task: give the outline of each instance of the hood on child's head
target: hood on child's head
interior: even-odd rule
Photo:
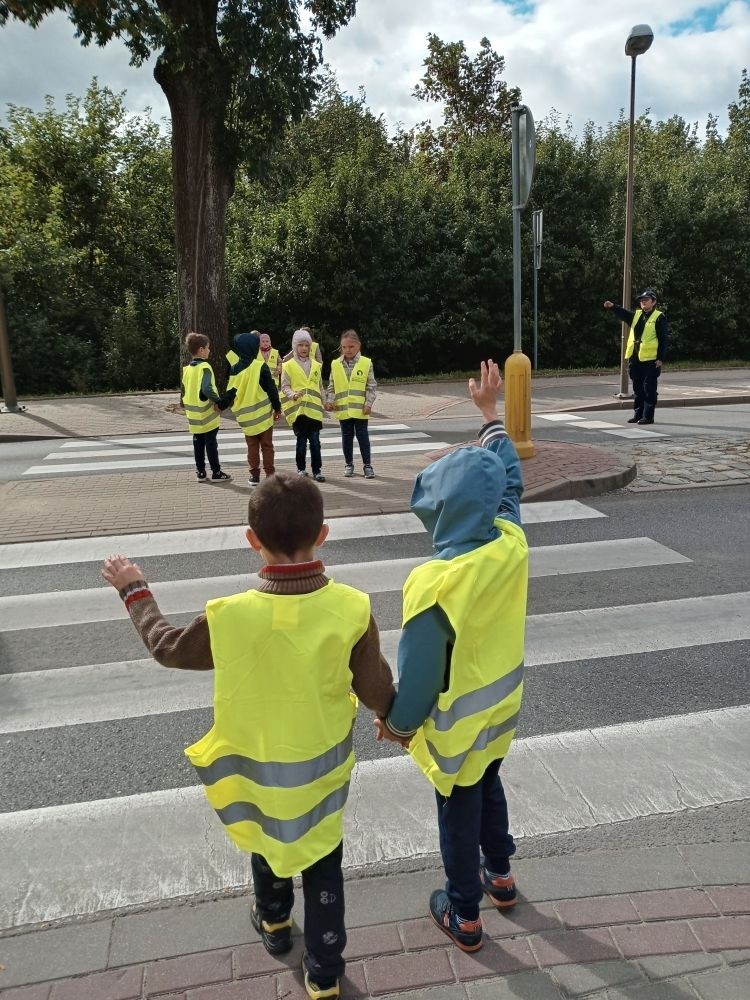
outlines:
[[[244,360],[254,360],[258,354],[260,343],[260,337],[254,332],[237,334],[233,339],[233,350]]]
[[[295,357],[297,357],[298,353],[297,349],[300,344],[306,342],[311,345],[312,343],[312,338],[308,331],[300,329],[295,331],[292,338],[292,350]]]
[[[452,452],[430,465],[417,476],[410,503],[411,508],[432,536],[435,550],[444,557],[451,558],[497,537],[498,533],[494,525],[506,485],[506,472],[504,462],[491,451],[477,446],[467,446]]]

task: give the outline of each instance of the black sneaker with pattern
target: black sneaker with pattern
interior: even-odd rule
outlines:
[[[275,955],[286,953],[292,948],[292,941],[291,934],[293,923],[291,916],[272,922],[263,920],[258,912],[256,904],[253,902],[251,910],[251,921],[255,929],[260,936],[264,946],[270,954]]]
[[[453,907],[447,894],[444,890],[435,890],[430,897],[430,913],[435,924],[464,952],[474,952],[479,950],[483,943],[483,931],[481,917],[475,920],[467,920],[458,915]]]

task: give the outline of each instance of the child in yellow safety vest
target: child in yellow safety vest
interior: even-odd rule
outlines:
[[[273,441],[273,425],[281,416],[282,411],[277,388],[273,375],[259,351],[260,337],[256,332],[237,334],[233,339],[233,351],[227,356],[231,363],[229,385],[237,391],[232,407],[233,413],[245,437],[249,470],[248,484],[254,488],[260,481],[261,453],[264,472],[268,477],[275,472],[275,451]]]
[[[173,627],[164,619],[139,567],[120,554],[107,558],[101,576],[118,590],[133,623],[151,654],[164,666],[192,670],[214,670],[214,720],[212,730],[186,751],[227,834],[240,849],[250,853],[255,895],[250,919],[269,953],[277,956],[292,949],[293,876],[301,872],[305,903],[303,960],[307,995],[314,1000],[339,997],[344,964],[343,813],[354,763],[353,732],[358,697],[381,718],[386,717],[394,695],[391,671],[380,650],[379,637],[367,594],[329,579],[314,551],[327,539],[321,492],[311,480],[280,472],[266,479],[249,497],[247,540],[264,560],[257,589],[207,602],[206,612],[184,627]]]
[[[281,361],[279,351],[272,346],[271,337],[267,332],[259,333],[260,341],[260,355],[268,366],[278,387],[280,385],[281,371]]]
[[[340,347],[341,357],[332,362],[325,407],[327,411],[332,412],[340,424],[345,465],[344,477],[354,476],[353,442],[356,435],[363,464],[364,477],[370,479],[375,478],[371,462],[371,450],[368,427],[368,421],[376,396],[377,386],[374,375],[372,361],[361,354],[361,342],[356,330],[350,329],[341,334]]]
[[[218,393],[212,367],[208,361],[210,353],[210,341],[207,336],[192,331],[185,339],[185,345],[191,356],[191,362],[182,369],[182,404],[192,435],[197,478],[200,483],[206,481],[206,457],[211,468],[213,481],[227,481],[231,479],[230,475],[222,471],[218,451],[217,436],[220,425],[219,413],[233,402],[235,392],[230,389],[222,398]]]
[[[436,790],[441,853],[447,880],[444,888],[433,891],[428,904],[433,921],[462,951],[475,952],[483,945],[483,933],[479,905],[484,893],[496,908],[514,906],[517,895],[509,860],[516,850],[509,828],[507,801],[498,771],[514,737],[522,700],[525,619],[528,575],[528,549],[520,518],[522,483],[519,458],[496,410],[501,380],[497,364],[482,362],[480,386],[470,379],[470,394],[485,419],[478,435],[481,447],[463,447],[441,458],[417,476],[410,507],[433,537],[434,557],[412,571],[404,586],[403,629],[398,648],[399,691],[385,723],[377,721],[378,737],[401,742]]]
[[[296,463],[299,476],[307,477],[306,464],[307,447],[309,442],[311,464],[313,477],[318,482],[326,482],[322,472],[322,458],[320,440],[324,414],[322,394],[322,364],[311,356],[312,337],[307,331],[300,329],[294,333],[292,341],[292,357],[283,363],[281,389],[283,412],[296,437]]]

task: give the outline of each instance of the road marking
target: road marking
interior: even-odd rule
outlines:
[[[176,444],[147,447],[131,445],[110,449],[66,452],[62,454],[54,452],[44,457],[44,461],[59,461],[61,457],[66,460],[76,458],[87,458],[132,457],[137,455],[186,453],[193,456],[193,444]],[[385,436],[374,434],[370,436],[371,444],[376,445],[397,441],[419,439],[429,439],[429,435],[420,431],[393,432]],[[246,451],[246,444],[244,440],[227,441],[222,438],[220,446],[222,456],[229,451]],[[275,453],[294,445],[294,437],[285,435],[281,443],[274,434]]]
[[[547,413],[545,414],[536,414],[534,415],[540,419],[556,422],[566,422],[581,421],[586,418],[570,413]]]
[[[207,803],[202,788],[197,786],[16,812],[0,815],[0,927],[13,927],[244,886],[248,881],[248,859],[232,845]],[[750,708],[746,706],[517,740],[502,770],[515,833],[521,839],[574,831],[651,816],[675,814],[750,798],[750,770],[747,766],[747,736]],[[432,788],[407,757],[394,757],[357,764],[345,813],[344,864],[349,869],[439,852]]]
[[[170,443],[181,441],[191,444],[192,436],[183,430],[176,431],[169,434],[146,434],[130,437],[98,437],[94,439],[70,440],[60,445],[60,449],[95,448],[105,445],[140,445],[144,443]],[[374,433],[411,430],[410,426],[402,423],[382,424],[370,422],[370,430]],[[220,442],[230,439],[244,440],[245,435],[233,424],[222,424],[220,432]],[[324,425],[321,436],[341,437],[338,425]],[[284,425],[282,426],[275,425],[274,438],[281,436],[294,438],[293,432]]]
[[[0,545],[0,570],[99,561],[111,553],[126,552],[134,559],[188,552],[203,553],[242,549],[246,547],[244,524],[237,526],[67,539]],[[349,517],[332,517],[327,519],[330,528],[329,541],[335,541],[419,533],[425,530],[417,517],[409,512]],[[572,520],[603,518],[608,516],[575,500],[530,503],[522,505],[522,517],[525,525]]]
[[[6,733],[88,723],[209,707],[212,701],[211,672],[170,671],[147,659],[3,675],[0,679],[0,702],[4,709],[0,722],[0,733]],[[750,639],[750,623],[746,612],[750,602],[750,594],[742,593],[660,602],[654,605],[632,605],[532,616],[527,619],[525,658],[527,669],[548,664],[573,664],[607,658]],[[381,648],[397,681],[396,658],[400,629],[381,631]],[[639,629],[631,627],[634,620],[639,621]]]
[[[538,546],[530,549],[530,577],[538,577],[674,564],[691,562],[688,558],[648,538],[643,537],[599,542],[586,542],[557,546]],[[111,587],[103,587],[0,597],[0,630],[11,631],[123,619],[126,614],[119,596]],[[181,580],[150,584],[165,615],[201,610],[212,598],[228,596],[257,586],[258,578],[254,572],[193,580]],[[424,557],[335,565],[326,568],[330,577],[371,594],[400,590],[411,570],[425,561]]]
[[[629,429],[614,430],[607,432],[609,434],[630,439],[641,439],[667,437],[670,435],[653,431],[649,431],[633,428]]]
[[[619,424],[603,421],[585,419],[576,424],[576,428],[580,428],[602,430],[610,429],[619,427]]]
[[[152,468],[189,467],[195,465],[193,457],[164,457],[153,459],[145,458],[99,462],[61,463],[47,466],[41,465],[32,466],[24,472],[24,476],[58,474],[62,472],[68,473],[121,471],[131,469],[143,470]],[[450,447],[449,442],[428,440],[419,443],[385,444],[378,447],[375,457],[376,462],[379,455],[414,452],[422,452],[442,449]],[[341,457],[341,447],[321,448],[321,456],[326,457]],[[276,449],[275,456],[277,461],[294,459],[294,452]],[[239,457],[232,456],[222,464],[232,465],[242,464]]]

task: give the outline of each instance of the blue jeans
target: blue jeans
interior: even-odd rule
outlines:
[[[472,786],[455,786],[450,796],[446,798],[436,791],[440,847],[447,880],[446,889],[451,902],[459,915],[467,920],[476,920],[479,915],[479,904],[483,895],[479,876],[480,848],[489,870],[503,875],[509,870],[509,859],[515,852],[515,844],[509,832],[508,808],[503,787],[498,772],[503,760],[495,760],[488,766],[482,778]]]
[[[371,464],[371,452],[368,427],[368,420],[360,418],[350,418],[340,421],[343,454],[347,465],[353,465],[353,444],[355,433],[358,442],[363,464],[366,466]]]
[[[345,906],[342,866],[343,846],[342,841],[334,850],[301,873],[304,899],[304,933],[305,949],[304,964],[314,982],[341,977],[345,967],[343,953],[347,940],[344,922]],[[294,899],[292,878],[277,878],[264,858],[257,854],[250,854],[257,908],[261,918],[272,923],[286,919],[292,911]]]

